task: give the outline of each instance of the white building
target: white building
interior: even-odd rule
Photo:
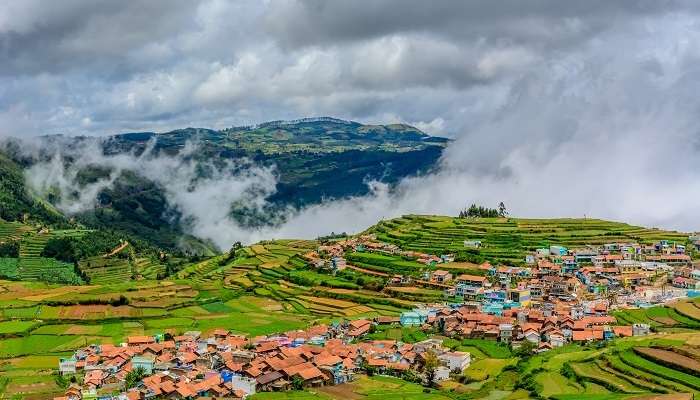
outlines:
[[[231,382],[232,386],[234,390],[241,390],[247,394],[251,395],[256,393],[256,388],[257,380],[253,379],[239,375],[233,375]]]
[[[464,247],[475,248],[479,248],[482,246],[482,242],[479,240],[464,240]]]
[[[451,372],[449,368],[442,366],[438,366],[435,371],[434,380],[437,382],[444,381],[450,379],[450,372]]]
[[[465,369],[469,367],[471,360],[470,353],[466,352],[456,352],[446,352],[442,354],[438,357],[441,362],[451,371],[458,373],[460,373]]]
[[[61,358],[59,361],[59,370],[60,374],[75,374],[76,372],[76,366],[77,360],[74,358]]]

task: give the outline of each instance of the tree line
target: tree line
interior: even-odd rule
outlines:
[[[503,202],[500,202],[497,208],[490,208],[479,205],[473,204],[470,207],[460,211],[459,218],[474,218],[478,217],[483,218],[502,218],[507,216],[508,214],[507,210]]]

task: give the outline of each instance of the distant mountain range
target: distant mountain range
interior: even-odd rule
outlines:
[[[163,155],[188,157],[196,161],[224,167],[231,160],[249,160],[239,168],[273,167],[277,180],[275,191],[267,195],[264,210],[242,203],[232,204],[231,216],[244,226],[258,226],[280,222],[283,210],[317,204],[326,199],[363,195],[368,193],[367,181],[376,180],[392,185],[406,177],[428,172],[435,166],[450,139],[430,135],[406,124],[366,125],[355,122],[324,117],[287,121],[274,121],[257,125],[215,130],[199,128],[186,128],[163,133],[147,132],[124,133],[108,137],[80,137],[46,136],[41,138],[38,151],[27,152],[19,141],[9,140],[3,147],[5,155],[0,155],[0,200],[0,217],[6,220],[29,218],[45,223],[54,224],[73,220],[84,226],[122,231],[166,248],[182,245],[184,223],[170,205],[161,185],[135,170],[124,170],[113,182],[100,190],[94,207],[68,215],[61,214],[54,206],[68,193],[43,193],[41,199],[31,195],[23,181],[23,170],[51,159],[59,150],[63,155],[63,163],[70,164],[85,156],[80,148],[98,149],[104,156],[129,155],[137,157],[147,151],[156,156]],[[82,186],[111,176],[115,167],[92,164],[79,171],[76,178]],[[188,141],[197,144],[196,151],[185,154]]]

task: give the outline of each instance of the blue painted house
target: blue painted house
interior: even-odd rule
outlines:
[[[136,356],[131,359],[132,365],[132,369],[136,369],[140,368],[144,370],[147,375],[153,374],[154,363],[155,361],[153,357],[141,356]]]

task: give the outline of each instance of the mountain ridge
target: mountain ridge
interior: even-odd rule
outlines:
[[[27,174],[32,166],[49,162],[59,153],[65,170],[77,165],[83,160],[97,157],[95,162],[84,165],[71,177],[75,182],[67,194],[53,189],[44,194],[44,199],[55,206],[68,196],[78,197],[87,186],[97,183],[110,181],[97,193],[95,207],[65,216],[89,227],[117,229],[167,248],[179,247],[179,237],[184,235],[183,221],[160,183],[147,179],[140,171],[125,170],[113,177],[114,168],[99,162],[106,157],[141,157],[147,150],[152,157],[176,157],[196,163],[198,176],[193,179],[205,179],[214,171],[229,168],[231,162],[238,164],[235,168],[240,172],[252,168],[267,168],[274,171],[275,180],[273,191],[265,194],[263,206],[252,206],[243,202],[232,204],[230,216],[245,228],[256,228],[282,222],[289,209],[299,209],[326,201],[368,194],[367,181],[379,181],[392,186],[407,177],[428,173],[436,168],[449,139],[433,136],[407,124],[369,125],[327,117],[315,117],[288,121],[271,121],[249,126],[232,127],[219,130],[191,127],[162,132],[128,132],[104,137],[48,135],[38,139],[38,150],[31,152],[23,151],[21,142],[10,140],[3,146],[8,158]],[[196,143],[196,151],[184,150],[191,143]]]

